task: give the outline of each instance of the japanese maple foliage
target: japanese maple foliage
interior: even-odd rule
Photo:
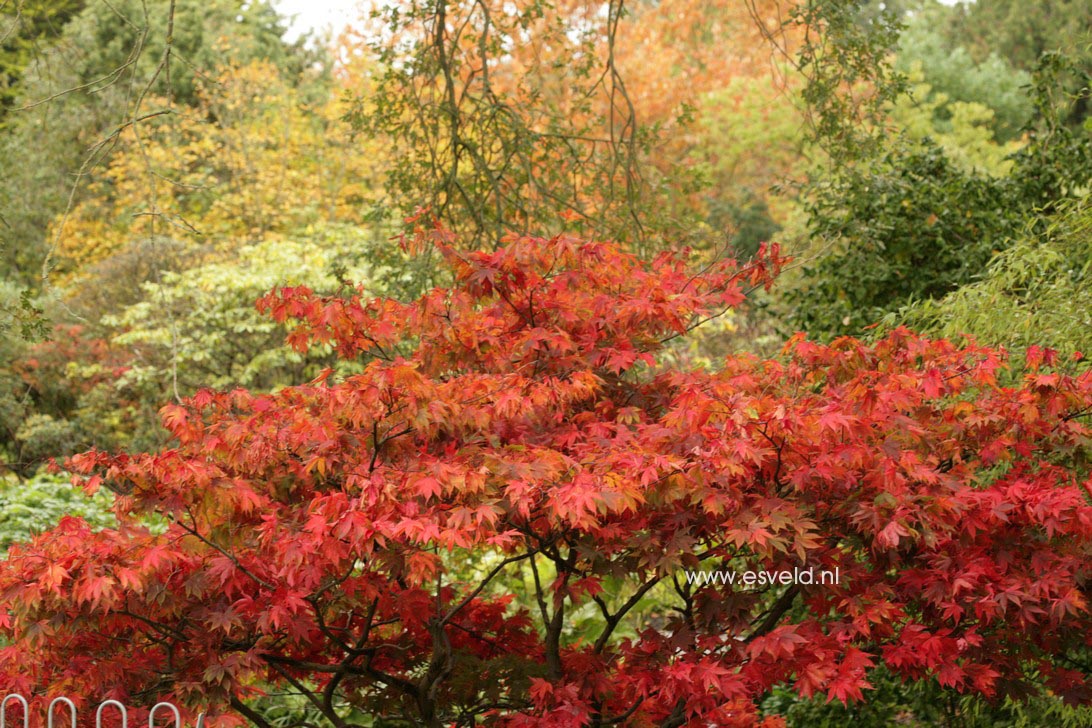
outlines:
[[[694,270],[680,254],[643,262],[606,243],[519,238],[493,253],[460,253],[444,229],[418,230],[417,242],[436,245],[454,274],[454,285],[409,304],[354,295],[324,299],[301,287],[276,290],[259,305],[277,320],[297,322],[290,339],[297,347],[331,346],[359,368],[270,394],[204,391],[161,412],[178,445],[147,456],[90,452],[70,461],[90,486],[116,490],[120,529],[96,532],[72,518],[13,553],[0,570],[4,634],[0,687],[40,696],[167,697],[261,723],[247,703],[264,684],[300,690],[336,725],[348,725],[349,710],[426,725],[588,726],[722,726],[780,722],[760,717],[755,703],[777,683],[842,701],[868,699],[869,671],[882,663],[899,676],[989,695],[1018,694],[1027,675],[1043,680],[1069,701],[1088,701],[1086,678],[1066,665],[1089,647],[1088,586],[1092,528],[1088,466],[1092,377],[1054,373],[1048,352],[1036,351],[1018,389],[996,384],[1003,353],[924,339],[900,329],[872,346],[847,337],[824,347],[798,335],[775,361],[736,355],[715,372],[674,370],[657,365],[656,352],[702,320],[742,303],[747,288],[768,283],[781,264],[775,247],[744,267],[728,261]],[[685,570],[776,570],[796,567],[838,570],[837,585],[690,583]],[[166,533],[151,532],[139,518],[153,511],[168,516]]]

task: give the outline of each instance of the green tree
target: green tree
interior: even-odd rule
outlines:
[[[788,211],[787,198],[770,194],[771,187],[803,174],[801,116],[794,104],[793,88],[779,88],[773,78],[740,76],[730,80],[720,88],[704,95],[697,101],[692,134],[700,139],[692,156],[701,161],[698,168],[711,182],[702,193],[708,227],[729,232],[729,243],[739,257],[745,258],[754,253],[760,243],[773,239],[781,227],[777,220],[784,219]]]
[[[950,104],[957,102],[981,104],[993,111],[990,126],[996,138],[1003,142],[1017,138],[1035,110],[1025,90],[1032,82],[1030,71],[1013,65],[998,51],[992,51],[982,59],[977,59],[955,39],[947,37],[942,30],[958,11],[953,8],[933,3],[910,16],[900,37],[893,68],[903,73],[920,72],[922,82],[928,85],[928,93],[916,99],[923,102],[933,101],[940,95]],[[948,123],[948,128],[941,126],[942,131],[950,131],[953,108],[942,103],[934,111],[937,122]]]
[[[1073,126],[1078,126],[1088,117],[1090,110],[1088,100],[1080,91],[1088,85],[1088,76],[1092,71],[1092,0],[1038,0],[1032,3],[1021,0],[978,0],[972,3],[960,3],[955,9],[955,20],[946,26],[954,44],[965,44],[979,61],[994,53],[1018,68],[1029,72],[1034,70],[1041,56],[1046,53],[1057,52],[1074,60],[1073,69],[1064,79],[1065,91],[1080,97],[1070,110],[1066,120]]]
[[[954,337],[967,333],[985,345],[1000,346],[1018,353],[1032,346],[1050,347],[1058,351],[1062,361],[1082,366],[1083,356],[1092,355],[1092,208],[1086,198],[1064,210],[1041,233],[1031,229],[1009,248],[993,259],[982,279],[968,284],[938,300],[924,300],[890,315],[884,320],[887,325],[900,323],[937,336]]]
[[[952,36],[966,42],[978,58],[984,58],[993,53],[1007,59],[1020,69],[1033,70],[1042,54],[1050,51],[1085,52],[1079,57],[1087,64],[1088,50],[1081,47],[1089,41],[1089,32],[1092,27],[1092,3],[1087,0],[1042,0],[1032,3],[1015,0],[977,0],[973,2],[959,3],[954,9],[956,22],[948,29]]]
[[[121,435],[134,432],[140,421],[153,419],[159,403],[146,404],[149,411],[140,412],[141,400],[138,393],[122,385],[121,378],[130,365],[130,356],[80,325],[56,325],[49,340],[29,343],[12,338],[5,341],[0,352],[0,473],[13,472],[26,479],[52,457],[63,457],[92,446],[118,447],[127,443]]]
[[[804,50],[813,70],[805,96],[818,122],[811,127],[814,144],[827,151],[827,160],[805,189],[810,245],[802,271],[786,293],[788,326],[804,329],[821,338],[859,332],[909,301],[942,297],[974,279],[986,267],[992,255],[1008,247],[1030,221],[1040,228],[1061,203],[1084,194],[1092,175],[1092,149],[1087,131],[1072,129],[1064,123],[1074,102],[1059,91],[1064,78],[1073,68],[1072,59],[1050,53],[1041,58],[1029,96],[1036,115],[1026,129],[1027,143],[1014,154],[1009,172],[996,177],[961,163],[931,138],[914,139],[908,134],[890,133],[891,103],[899,101],[907,79],[890,68],[890,32],[866,29],[842,41],[853,52],[888,70],[869,71],[875,90],[864,102],[873,124],[859,125],[847,111],[847,75],[836,53]],[[833,13],[844,4],[832,2]]]
[[[59,36],[64,26],[86,6],[86,0],[5,0],[0,6],[0,125],[15,100],[25,69],[47,45]]]
[[[909,141],[922,143],[928,140],[936,144],[957,168],[963,171],[1002,177],[1011,172],[1013,164],[1012,156],[1021,148],[1022,143],[1015,140],[998,144],[994,135],[995,110],[984,104],[976,102],[951,101],[946,94],[936,93],[926,82],[913,83],[921,79],[920,66],[916,66],[907,74],[913,84],[910,93],[896,100],[891,109],[891,117]]]
[[[103,321],[115,331],[112,344],[133,354],[134,362],[123,377],[145,389],[151,384],[152,397],[161,402],[179,392],[188,394],[203,386],[224,389],[247,387],[264,391],[313,378],[321,367],[335,363],[329,351],[318,350],[306,356],[284,345],[285,328],[256,311],[254,303],[276,286],[305,286],[316,291],[335,293],[345,277],[364,282],[373,292],[386,291],[397,286],[397,272],[374,267],[366,261],[376,242],[367,230],[348,226],[322,226],[300,231],[297,237],[274,236],[253,245],[243,246],[233,256],[178,271],[165,272],[159,282],[145,282],[143,299]]]
[[[820,338],[859,331],[908,299],[943,296],[971,278],[986,265],[993,251],[1022,228],[1024,207],[1014,207],[1012,181],[961,170],[936,145],[926,142],[919,145],[902,145],[862,168],[813,189],[809,207],[809,229],[816,242],[829,246],[803,268],[800,285],[787,292],[792,324]]]
[[[91,496],[70,485],[67,477],[41,473],[26,480],[6,478],[0,479],[0,559],[4,556],[11,544],[29,541],[34,535],[52,529],[62,517],[68,515],[82,518],[93,528],[116,527],[117,523],[111,510],[114,495],[108,491],[101,491]]]

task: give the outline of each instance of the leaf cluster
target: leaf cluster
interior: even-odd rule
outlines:
[[[146,455],[92,451],[69,461],[95,487],[117,492],[118,528],[96,532],[69,518],[0,564],[0,589],[11,606],[3,666],[34,652],[42,666],[33,676],[0,667],[2,685],[42,694],[80,664],[82,685],[107,681],[137,696],[170,682],[179,700],[265,721],[250,705],[255,681],[302,692],[328,721],[342,724],[350,707],[388,722],[531,726],[759,722],[762,699],[778,685],[848,703],[862,701],[880,664],[902,681],[929,681],[961,693],[1018,697],[1042,683],[1067,701],[1084,701],[1087,680],[1068,665],[1080,657],[1089,614],[1083,588],[1092,541],[1092,512],[1085,491],[1092,379],[1058,372],[1056,352],[1028,350],[1025,376],[1014,387],[997,386],[1004,354],[895,330],[872,344],[845,338],[827,346],[797,336],[775,360],[733,354],[715,371],[687,371],[657,364],[665,345],[769,282],[784,260],[771,248],[745,266],[728,261],[696,269],[675,253],[644,262],[611,243],[512,236],[496,251],[467,253],[446,229],[420,224],[407,247],[434,246],[456,281],[407,302],[356,292],[322,296],[301,285],[276,290],[260,306],[277,321],[295,323],[288,340],[301,351],[328,346],[359,368],[267,393],[205,390],[161,412],[175,445]],[[753,588],[689,580],[687,570],[797,568],[839,569],[840,582],[820,589],[776,584]],[[165,533],[152,533],[138,519],[154,511],[170,521]]]

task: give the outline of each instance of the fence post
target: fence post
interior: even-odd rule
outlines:
[[[162,707],[168,708],[173,713],[175,721],[175,728],[182,728],[180,712],[176,706],[168,702],[160,702],[153,706],[149,712],[148,721],[149,728],[155,728],[154,721],[154,717],[157,710]]]
[[[53,728],[54,712],[54,706],[58,703],[66,704],[70,708],[71,728],[76,728],[77,722],[77,710],[73,702],[69,698],[61,696],[54,699],[50,703],[47,710],[47,728]]]
[[[54,728],[55,707],[60,703],[68,706],[70,714],[70,728],[77,728],[77,709],[73,701],[66,697],[61,696],[53,699],[47,709],[47,728]],[[20,694],[12,693],[4,697],[0,704],[0,728],[6,728],[6,710],[8,702],[14,700],[22,704],[24,710],[23,723],[23,728],[29,728],[29,705],[27,699]],[[162,701],[154,705],[149,712],[148,721],[149,728],[155,728],[155,713],[162,708],[168,710],[174,715],[174,728],[183,728],[181,714],[178,708],[170,702]],[[100,703],[96,713],[96,728],[102,728],[102,714],[105,707],[112,705],[119,710],[122,720],[122,728],[127,728],[127,710],[124,704],[116,700],[111,699]],[[205,711],[198,713],[196,728],[205,728]]]
[[[118,701],[110,699],[101,703],[96,712],[96,728],[101,728],[101,721],[103,709],[109,705],[112,705],[117,707],[121,714],[122,720],[122,728],[127,728],[127,711],[124,705]]]
[[[24,709],[24,728],[29,728],[29,706],[27,701],[22,695],[13,693],[6,696],[0,704],[0,728],[6,728],[6,706],[9,700],[14,699],[21,703]]]

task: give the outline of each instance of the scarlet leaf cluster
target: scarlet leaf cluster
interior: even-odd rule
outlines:
[[[42,696],[56,692],[165,697],[253,718],[247,700],[263,683],[299,689],[338,726],[345,706],[426,725],[588,726],[777,725],[777,718],[761,718],[755,702],[778,683],[845,702],[867,698],[869,671],[882,663],[906,680],[934,679],[961,692],[1014,695],[1032,672],[1069,700],[1087,701],[1087,681],[1063,662],[1089,645],[1088,585],[1092,532],[1088,459],[1092,377],[1056,374],[1040,351],[1020,387],[998,385],[1004,352],[928,340],[901,329],[871,345],[847,337],[822,346],[797,335],[776,360],[734,355],[716,372],[679,371],[658,365],[657,352],[702,321],[742,302],[749,287],[768,284],[782,263],[774,247],[744,267],[729,261],[694,270],[680,253],[644,262],[608,243],[515,237],[493,253],[460,253],[446,230],[417,230],[417,242],[436,246],[455,279],[410,303],[280,288],[259,303],[275,320],[295,322],[291,340],[297,347],[332,346],[358,370],[265,394],[205,391],[161,411],[176,446],[143,456],[93,451],[70,460],[89,486],[116,491],[120,529],[95,532],[74,518],[13,552],[0,569],[4,634],[0,687]],[[746,585],[686,579],[685,570],[775,570],[839,570],[837,585]],[[140,520],[149,511],[166,515],[170,526],[158,533]]]

